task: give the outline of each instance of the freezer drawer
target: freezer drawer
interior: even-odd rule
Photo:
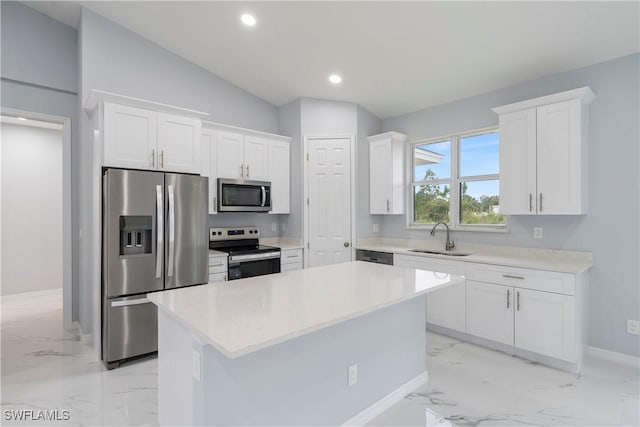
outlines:
[[[157,351],[157,307],[147,300],[145,296],[139,296],[111,299],[107,300],[104,310],[106,316],[105,323],[106,327],[104,332],[106,336],[103,342],[103,358],[107,364],[135,356]]]

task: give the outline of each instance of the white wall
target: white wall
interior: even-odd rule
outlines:
[[[62,237],[62,155],[63,144],[62,131],[42,128],[2,123],[1,130],[0,148],[2,152],[1,179],[2,233],[1,237],[2,251],[2,295],[62,288]]]

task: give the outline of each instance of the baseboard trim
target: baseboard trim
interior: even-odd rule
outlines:
[[[403,399],[406,396],[428,381],[428,373],[426,371],[401,386],[359,413],[344,423],[343,426],[348,426],[353,427],[365,425],[378,416]]]
[[[638,368],[640,367],[640,358],[633,356],[604,349],[596,347],[588,346],[586,352],[588,356],[601,359],[620,364],[627,366]]]
[[[90,333],[85,334],[80,323],[79,322],[75,322],[77,325],[78,332],[80,337],[80,341],[84,344],[92,345],[93,343],[93,335],[94,334]]]

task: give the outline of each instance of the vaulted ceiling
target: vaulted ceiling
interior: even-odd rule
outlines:
[[[30,6],[77,28],[80,6],[86,7],[277,106],[299,97],[311,97],[356,102],[383,119],[427,107],[494,90],[536,78],[589,65],[640,51],[640,2],[368,2],[240,2],[126,1],[90,2],[24,2]],[[240,14],[252,12],[258,24],[250,28],[240,23]],[[329,73],[340,73],[344,82],[336,86],[328,82]]]

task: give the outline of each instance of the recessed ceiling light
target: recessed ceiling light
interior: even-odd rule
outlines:
[[[17,117],[18,120],[26,121],[27,119],[24,117]]]
[[[342,82],[342,78],[340,75],[336,74],[332,74],[329,76],[329,80],[331,83],[336,85],[341,83]]]
[[[247,26],[248,26],[252,27],[256,25],[256,19],[253,15],[249,14],[245,14],[241,15],[241,21]]]

